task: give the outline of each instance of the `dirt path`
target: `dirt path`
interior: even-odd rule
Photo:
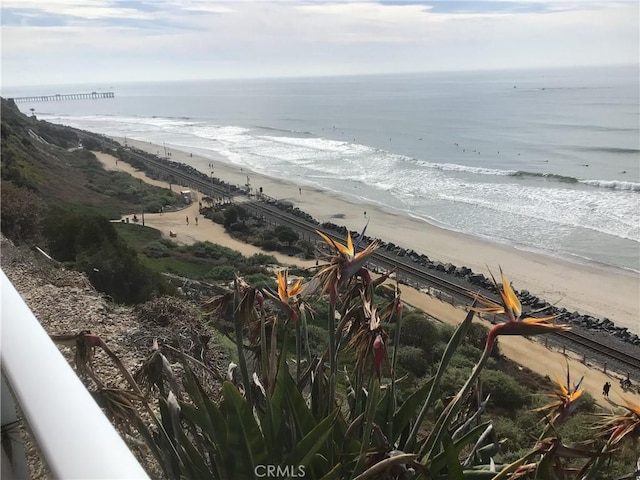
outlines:
[[[185,244],[191,244],[197,241],[209,241],[238,251],[247,257],[257,253],[267,253],[274,256],[281,263],[287,265],[294,264],[303,267],[310,267],[315,265],[315,261],[306,261],[275,252],[265,252],[259,248],[235,239],[228,235],[222,226],[199,216],[199,200],[206,194],[192,191],[195,200],[189,205],[178,211],[159,214],[151,214],[147,213],[144,215],[145,225],[159,230],[163,236],[169,237],[171,231],[175,234],[174,241]],[[150,184],[163,188],[169,188],[169,183],[151,179],[143,172],[135,169],[130,165],[117,159],[111,155],[98,152],[93,152],[107,170],[119,170],[127,173]],[[134,213],[141,219],[141,212],[131,212],[128,216],[130,220]],[[173,184],[174,192],[182,188]]]
[[[604,374],[600,366],[583,363],[577,355],[570,352],[565,355],[547,348],[541,343],[521,337],[500,337],[499,343],[501,352],[521,365],[539,374],[562,378],[566,378],[567,364],[571,373],[571,378],[577,381],[583,374],[585,388],[601,405],[606,407],[623,404],[622,395],[626,398],[640,404],[640,394],[622,393],[619,383],[620,375]],[[315,265],[315,261],[306,261],[274,252],[264,252],[259,248],[234,239],[225,232],[224,227],[204,218],[199,218],[196,226],[195,220],[198,215],[198,200],[204,196],[201,192],[194,192],[198,196],[192,204],[180,211],[161,214],[145,214],[145,225],[159,230],[166,237],[173,231],[176,235],[173,240],[186,244],[207,240],[237,250],[247,257],[256,253],[267,253],[273,255],[281,264],[310,267]],[[443,322],[456,325],[465,318],[466,312],[463,308],[454,307],[406,285],[401,286],[403,299],[409,304],[426,312]],[[168,183],[150,179],[142,172],[108,154],[94,152],[106,169],[124,171],[148,183],[164,188],[170,188]],[[609,380],[612,385],[609,401],[605,400],[602,395],[602,385]],[[492,325],[488,322],[484,322],[490,329]]]

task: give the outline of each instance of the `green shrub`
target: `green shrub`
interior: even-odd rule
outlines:
[[[226,207],[223,213],[224,217],[224,224],[225,228],[230,229],[232,225],[247,218],[247,212],[242,208],[236,205],[230,205]]]
[[[512,377],[500,371],[485,369],[481,375],[484,394],[491,393],[491,398],[490,403],[496,407],[512,411],[531,404],[531,394]]]
[[[218,224],[223,225],[225,221],[225,217],[222,211],[214,211],[211,209],[207,209],[207,211],[202,215],[206,218],[211,220],[215,223]]]
[[[563,424],[557,424],[558,430],[566,444],[577,444],[581,442],[584,442],[593,438],[593,428],[594,416],[582,413],[578,413],[576,409]]]
[[[304,258],[307,259],[311,259],[315,257],[315,245],[311,242],[304,240],[305,241],[300,241],[299,240],[298,245],[300,248],[304,253]]]
[[[112,223],[107,219],[98,215],[84,215],[60,209],[52,210],[45,220],[43,232],[47,240],[49,250],[54,258],[64,262],[69,262],[73,267],[85,272],[96,289],[109,295],[117,302],[132,304],[146,301],[155,295],[172,294],[175,290],[157,273],[153,272],[141,264],[135,251],[127,246],[119,237]]]
[[[309,341],[309,345],[312,355],[316,356],[321,355],[325,348],[328,342],[328,331],[325,329],[316,325],[308,324]]]
[[[441,385],[442,393],[442,397],[449,398],[456,394],[462,386],[463,386],[469,375],[469,369],[450,366],[443,375]]]
[[[274,232],[279,241],[285,243],[290,246],[299,239],[299,234],[290,227],[281,225],[274,228]]]
[[[157,241],[167,248],[173,250],[177,249],[179,245],[178,243],[166,237],[162,237]]]
[[[163,203],[160,202],[156,200],[154,200],[149,202],[145,202],[144,207],[145,211],[148,213],[159,213],[163,207]]]
[[[404,316],[402,320],[400,334],[400,342],[404,345],[412,346],[420,348],[426,354],[430,354],[433,347],[433,340],[438,337],[438,327],[422,313],[418,312],[413,312]]]
[[[75,261],[77,256],[81,252],[99,250],[103,245],[115,242],[117,238],[117,233],[109,220],[104,217],[96,215],[84,215],[60,209],[55,209],[48,214],[44,221],[43,231],[48,241],[48,247],[52,256],[60,261]]]
[[[245,281],[251,285],[252,287],[261,289],[264,288],[269,288],[272,290],[277,291],[277,284],[273,276],[267,275],[263,273],[255,273],[253,274],[245,275],[244,277]]]
[[[443,343],[448,343],[454,332],[456,327],[452,325],[447,324],[443,324],[439,326],[438,331],[440,341],[445,342]]]
[[[502,452],[517,451],[528,446],[530,442],[530,431],[523,429],[519,422],[507,416],[500,416],[492,419],[492,423],[494,427],[498,440],[507,439],[502,445]]]
[[[206,277],[215,280],[234,280],[236,269],[230,266],[216,266],[211,269],[206,275]]]
[[[2,232],[9,238],[16,243],[27,243],[38,240],[39,235],[41,212],[42,208],[40,199],[31,191],[23,187],[17,187],[13,183],[3,180],[0,189],[1,200],[0,201],[0,223]]]
[[[482,350],[479,349],[472,345],[463,343],[457,348],[456,353],[464,356],[469,359],[472,364],[477,363],[482,355]]]
[[[143,253],[147,256],[151,258],[157,258],[166,257],[170,256],[170,252],[168,248],[164,244],[159,241],[155,242],[151,242],[143,249]]]
[[[469,356],[462,353],[456,351],[453,355],[449,364],[453,367],[464,369],[469,371],[474,367],[475,363]]]
[[[469,328],[465,336],[464,344],[465,343],[472,346],[482,351],[484,349],[488,335],[489,329],[482,324],[478,323],[472,323]]]
[[[269,251],[273,251],[278,250],[279,246],[278,242],[277,241],[273,239],[269,239],[262,242],[262,248],[265,250]]]
[[[241,253],[226,247],[212,243],[208,241],[203,242],[198,242],[186,247],[186,251],[197,257],[204,258],[209,258],[227,262],[230,263],[241,261],[243,257],[242,257]]]
[[[582,395],[577,403],[577,406],[575,412],[580,413],[592,413],[596,412],[598,408],[597,403],[595,399],[589,392],[585,391]]]
[[[148,300],[155,295],[165,295],[174,293],[173,288],[163,279],[159,273],[152,272],[141,264],[134,250],[130,249],[120,242],[104,243],[100,249],[83,251],[78,254],[76,264],[79,269],[85,272],[96,289],[109,295],[117,302],[129,304],[141,303]]]
[[[277,265],[278,263],[277,259],[274,256],[261,253],[257,253],[247,258],[246,264],[251,265]]]
[[[412,373],[417,377],[421,377],[425,375],[428,369],[429,365],[421,348],[414,346],[409,346],[405,345],[400,347],[398,350],[397,359],[398,364],[406,370]]]

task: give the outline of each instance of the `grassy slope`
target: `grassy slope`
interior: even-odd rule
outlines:
[[[2,131],[1,154],[1,169],[2,179],[10,181],[17,185],[26,187],[33,191],[50,206],[72,207],[79,211],[99,213],[110,218],[119,218],[121,214],[135,210],[139,206],[140,198],[154,195],[160,198],[169,197],[166,190],[144,184],[121,172],[106,171],[90,152],[77,148],[80,140],[74,130],[54,125],[25,116],[12,104],[2,98],[1,109]]]

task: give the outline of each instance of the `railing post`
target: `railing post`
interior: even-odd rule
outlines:
[[[6,383],[3,375],[1,379],[1,393],[2,397],[1,408],[1,423],[3,431],[7,432],[7,438],[3,439],[3,443],[6,441],[11,443],[11,459],[7,456],[4,447],[2,450],[2,477],[21,479],[25,479],[29,478],[29,474],[26,459],[25,451],[20,436],[20,428],[16,428],[18,420],[14,400]]]
[[[2,313],[0,319],[3,337],[0,353],[3,373],[36,442],[55,478],[80,478],[145,479],[149,478],[125,443],[106,417],[93,398],[20,296],[4,273],[0,271],[2,302]]]

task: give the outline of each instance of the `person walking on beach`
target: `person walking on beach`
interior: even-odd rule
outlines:
[[[198,218],[196,215],[195,219],[195,223],[197,227],[198,225]]]
[[[603,386],[603,396],[606,398],[608,398],[611,385],[611,383],[607,381]]]
[[[186,220],[186,225],[189,225],[189,220],[187,215]]]

